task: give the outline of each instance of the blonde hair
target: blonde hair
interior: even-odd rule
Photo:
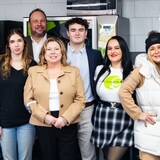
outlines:
[[[24,42],[24,46],[22,58],[23,68],[23,73],[26,74],[27,74],[28,69],[32,60],[29,54],[28,53],[28,49],[27,44],[24,37],[22,30],[19,28],[13,28],[15,29],[11,29],[9,33],[7,38],[7,42],[6,47],[5,54],[0,57],[1,62],[2,60],[1,71],[2,77],[5,79],[9,77],[10,75],[11,69],[11,65],[10,63],[12,58],[11,55],[11,51],[9,45],[10,37],[15,34],[19,35],[23,40]]]
[[[39,65],[47,65],[47,62],[45,58],[46,49],[49,42],[57,42],[59,44],[61,51],[62,56],[61,60],[61,64],[65,66],[69,65],[67,63],[67,53],[66,48],[62,40],[56,37],[57,38],[53,37],[49,37],[51,38],[48,38],[45,42],[43,46],[40,54],[39,57],[40,60]]]

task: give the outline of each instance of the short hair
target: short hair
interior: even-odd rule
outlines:
[[[41,12],[44,16],[47,21],[47,17],[45,13],[42,9],[39,8],[35,8],[37,9],[32,10],[29,15],[29,23],[31,21],[31,17],[33,13],[37,12]]]
[[[60,38],[56,37],[49,37],[45,42],[42,48],[41,52],[39,56],[40,62],[39,64],[42,65],[47,65],[47,62],[45,58],[46,49],[49,42],[57,42],[59,44],[61,51],[62,56],[61,60],[61,64],[65,66],[69,65],[67,63],[67,53],[66,48],[64,43]]]
[[[65,26],[67,29],[68,30],[69,30],[69,26],[73,24],[79,24],[85,27],[85,30],[88,30],[89,26],[88,21],[85,19],[80,18],[76,17],[74,18],[72,18],[67,21],[66,20]]]

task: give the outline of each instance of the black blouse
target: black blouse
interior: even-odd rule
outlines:
[[[24,105],[23,96],[24,87],[26,79],[27,79],[27,75],[24,75],[23,70],[24,69],[18,70],[14,69],[12,66],[10,75],[7,79],[3,79],[0,73],[0,126],[4,128],[17,127],[17,126],[25,124],[29,122],[30,115],[26,109]],[[32,61],[30,66],[36,65],[37,64],[33,61]]]

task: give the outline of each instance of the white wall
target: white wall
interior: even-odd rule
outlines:
[[[121,5],[123,6],[122,11],[122,16],[129,18],[130,22],[130,50],[134,52],[135,51],[144,51],[144,43],[148,32],[152,30],[156,30],[160,31],[160,0],[122,0],[123,4]],[[48,16],[66,16],[67,11],[66,10],[66,1],[68,0],[0,0],[0,20],[15,20],[22,21],[24,17],[28,17],[30,11],[37,7],[41,8],[45,11]]]
[[[160,0],[123,0],[123,3],[122,16],[129,18],[130,22],[130,50],[133,51],[144,51],[145,49],[145,40],[147,36],[148,32],[152,31],[150,30],[155,30],[160,31]]]
[[[36,8],[40,8],[44,10],[48,17],[49,16],[65,16],[66,14],[66,0],[0,0],[0,20],[12,20],[23,21],[23,17],[28,17],[30,12],[34,9]]]

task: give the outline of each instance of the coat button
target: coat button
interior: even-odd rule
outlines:
[[[60,94],[62,95],[63,93],[61,90]]]
[[[58,83],[60,83],[60,80],[58,80]]]
[[[65,105],[61,104],[61,108],[63,108],[63,106]]]

